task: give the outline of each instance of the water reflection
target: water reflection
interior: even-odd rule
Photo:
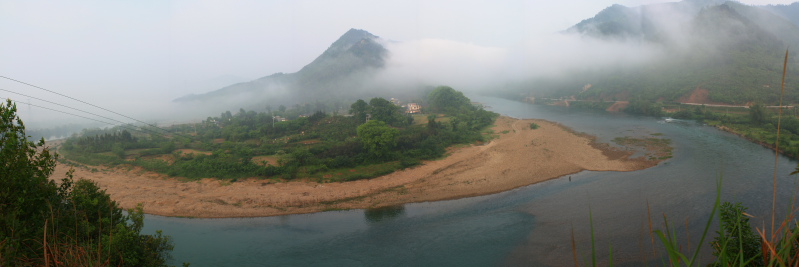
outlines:
[[[405,209],[404,205],[395,205],[391,206],[387,206],[375,208],[372,208],[364,210],[364,215],[367,222],[373,223],[380,222],[387,219],[397,218],[405,213]]]

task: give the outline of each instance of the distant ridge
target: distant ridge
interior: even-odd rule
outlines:
[[[634,7],[613,5],[567,29],[564,33],[628,44],[647,45],[661,49],[666,55],[662,60],[633,68],[619,66],[602,69],[575,71],[570,75],[570,79],[541,79],[529,81],[517,90],[529,90],[521,96],[548,98],[570,97],[587,100],[643,100],[655,102],[674,101],[684,99],[698,89],[706,91],[710,102],[744,105],[751,102],[776,103],[780,95],[773,88],[780,79],[785,50],[790,46],[795,59],[799,51],[799,27],[794,22],[799,16],[787,19],[799,5],[758,7],[745,5],[734,1],[706,0],[686,0],[681,2],[656,4]],[[799,102],[796,80],[799,75],[796,59],[789,63],[789,83],[793,88],[787,96],[791,103]]]
[[[173,100],[178,103],[217,102],[229,102],[234,105],[243,106],[257,102],[269,101],[285,103],[310,102],[315,100],[337,98],[348,98],[342,92],[356,92],[360,90],[365,90],[363,86],[364,76],[384,67],[388,52],[381,44],[380,38],[364,30],[356,29],[350,29],[313,61],[295,73],[277,73],[251,81],[231,85],[208,93],[187,95]]]
[[[780,16],[790,21],[799,27],[799,2],[796,2],[789,5],[773,5],[763,6],[763,8]]]

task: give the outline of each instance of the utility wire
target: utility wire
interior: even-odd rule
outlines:
[[[124,125],[115,125],[112,123],[83,116],[82,115],[74,114],[67,112],[57,110],[29,103],[15,100],[8,98],[5,99],[9,99],[13,102],[19,104],[23,104],[33,106],[39,108],[45,109],[61,113],[78,117],[102,123],[120,127],[128,129],[135,131],[144,132],[140,129],[138,129]],[[156,134],[162,134],[157,132],[156,132]]]
[[[4,89],[0,89],[0,91],[4,91],[19,95],[30,98],[49,103],[70,109],[82,112],[120,123],[123,125],[129,124],[125,122],[86,111],[57,103],[50,101],[27,95],[19,93]],[[147,128],[140,127],[140,128],[148,131],[153,134],[164,136],[162,133],[151,130]],[[64,113],[70,115],[74,115],[69,113],[53,110],[59,112]],[[113,125],[113,124],[106,122],[102,122],[104,123]],[[25,103],[33,106],[37,106],[36,105]],[[52,110],[52,109],[41,107],[42,108]],[[144,131],[139,130],[143,133]],[[87,117],[79,116],[85,118]]]
[[[169,134],[174,134],[186,138],[191,139],[191,137],[176,132],[172,132],[163,128],[157,126],[119,113],[96,105],[68,96],[51,90],[18,80],[4,76],[0,75],[0,79],[1,78],[9,80],[26,85],[70,99],[81,103],[86,104],[99,109],[130,119],[143,124],[165,132]],[[90,114],[108,119],[107,117],[102,116],[94,114],[89,112],[83,111]],[[46,102],[53,103],[53,102],[42,100]],[[71,109],[78,110],[78,109],[67,107]],[[11,91],[0,89],[1,90],[11,92]],[[65,105],[56,104],[60,106],[64,106]],[[120,121],[112,119],[112,120],[120,122]],[[162,135],[162,133],[157,133]],[[149,131],[156,132],[151,130]]]
[[[45,102],[63,107],[74,110],[78,111],[92,115],[109,120],[124,124],[128,124],[125,122],[121,121],[111,118],[110,118],[90,112],[75,108],[60,104],[50,101],[23,94],[0,88],[0,91],[4,91],[19,95],[30,98]]]
[[[31,84],[11,78],[4,76],[0,76],[2,78],[33,87],[42,90],[64,97],[68,98],[72,100],[77,101],[108,112],[127,118],[146,125],[159,129],[168,133],[171,133],[167,130],[159,127],[142,121],[125,115],[119,113],[93,104],[62,94],[54,91],[50,90]]]

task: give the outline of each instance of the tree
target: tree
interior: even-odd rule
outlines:
[[[280,105],[278,109],[281,113],[284,113],[286,110],[287,109],[286,106],[282,105]]]
[[[471,107],[471,103],[469,99],[463,95],[463,93],[455,90],[448,86],[439,86],[432,91],[428,96],[428,104],[431,111],[443,113],[454,113],[464,107]]]
[[[0,256],[0,265],[7,266],[13,265],[14,259],[38,254],[42,246],[30,241],[24,241],[42,233],[43,225],[47,215],[48,203],[57,203],[59,194],[58,188],[53,181],[48,180],[56,164],[56,157],[47,147],[37,154],[37,149],[44,146],[44,138],[36,143],[26,140],[24,123],[16,116],[16,106],[8,99],[6,105],[0,104]]]
[[[752,123],[759,125],[766,121],[766,111],[764,105],[759,103],[756,103],[749,107],[749,116]]]
[[[16,106],[8,99],[5,105],[0,102],[0,266],[42,266],[49,262],[59,262],[65,266],[94,265],[135,266],[164,266],[173,247],[168,235],[141,235],[142,213],[131,211],[126,217],[114,201],[92,181],[85,180],[73,181],[71,171],[57,184],[48,178],[54,171],[57,155],[48,150],[43,139],[35,143],[27,140],[24,125],[16,114]],[[92,253],[99,248],[107,249],[108,253]]]
[[[368,122],[357,127],[357,134],[368,151],[372,154],[380,158],[387,156],[392,149],[397,145],[397,138],[399,135],[399,130],[389,127],[385,122],[377,120],[371,120]]]
[[[363,100],[362,99],[358,99],[355,103],[352,104],[348,114],[353,114],[355,118],[358,123],[364,123],[366,120],[366,116],[369,105]]]
[[[401,107],[395,105],[389,101],[383,98],[372,98],[369,103],[369,108],[371,112],[372,119],[377,120],[383,121],[390,125],[397,126],[403,126],[406,121],[403,116],[401,112]]]
[[[308,117],[309,122],[314,123],[315,123],[325,118],[326,118],[326,114],[322,111],[316,111],[314,114]]]

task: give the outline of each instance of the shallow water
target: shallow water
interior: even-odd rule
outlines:
[[[673,141],[674,157],[653,168],[632,172],[585,172],[493,195],[446,201],[410,204],[377,211],[353,210],[259,218],[229,219],[195,219],[146,216],[144,232],[151,233],[158,229],[173,237],[176,247],[172,254],[175,264],[188,261],[193,266],[409,266],[463,266],[520,265],[547,266],[572,265],[571,234],[573,230],[581,265],[591,258],[589,213],[595,230],[597,254],[600,261],[606,261],[612,245],[614,264],[636,266],[646,261],[659,266],[664,251],[655,239],[656,255],[652,254],[652,241],[648,226],[650,217],[655,229],[662,229],[665,214],[685,250],[696,248],[712,207],[718,178],[722,177],[722,201],[740,201],[750,208],[753,225],[759,225],[770,217],[774,155],[772,151],[727,133],[689,121],[665,122],[661,119],[620,114],[590,113],[555,107],[533,105],[490,97],[472,97],[498,113],[517,118],[540,118],[558,122],[575,130],[596,136],[601,143],[622,136],[650,136],[656,132]],[[787,211],[789,199],[796,190],[796,177],[787,176],[797,164],[781,156],[778,170],[779,211]],[[702,253],[704,263],[712,258],[706,245]]]

